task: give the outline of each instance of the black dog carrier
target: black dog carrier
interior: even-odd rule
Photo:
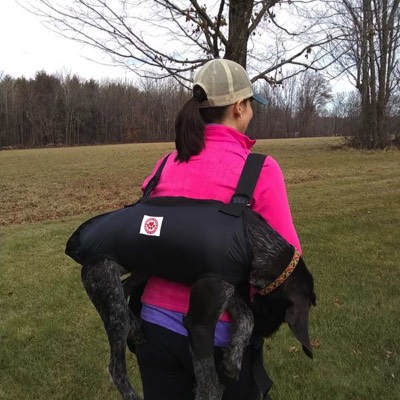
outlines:
[[[248,206],[266,156],[253,153],[248,156],[235,193],[230,203],[226,204],[216,200],[199,200],[181,197],[150,197],[151,192],[157,184],[168,156],[166,156],[155,174],[147,186],[142,197],[134,204],[121,209],[91,218],[80,226],[69,239],[66,248],[66,254],[81,264],[99,257],[110,258],[129,271],[146,271],[150,275],[155,275],[182,283],[191,284],[203,276],[218,276],[235,285],[247,281],[252,254],[244,230],[242,212]]]

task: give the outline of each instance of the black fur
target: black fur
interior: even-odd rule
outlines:
[[[289,278],[273,292],[265,296],[256,295],[250,304],[241,296],[233,285],[219,278],[209,277],[200,279],[192,286],[189,311],[183,322],[189,332],[194,369],[197,384],[196,393],[196,400],[218,400],[222,398],[223,387],[219,381],[214,362],[214,330],[219,317],[225,310],[229,312],[233,321],[232,341],[225,351],[221,368],[228,377],[238,378],[244,349],[254,329],[254,333],[266,337],[271,336],[284,322],[288,323],[295,336],[301,343],[306,354],[312,358],[312,350],[308,330],[308,317],[310,306],[315,304],[313,279],[301,258],[299,264]],[[124,400],[137,400],[138,397],[128,380],[126,367],[125,354],[127,342],[133,347],[135,343],[141,343],[143,339],[141,331],[140,319],[135,317],[129,308],[126,299],[128,295],[146,280],[146,275],[124,270],[121,266],[110,260],[104,259],[97,259],[84,263],[82,270],[82,281],[87,292],[103,321],[110,345],[110,358],[109,371],[113,381]],[[265,287],[277,278],[289,264],[295,249],[253,211],[245,209],[244,222],[253,256],[253,260],[250,267],[249,283],[257,289]],[[120,275],[131,272],[131,276],[122,283]]]

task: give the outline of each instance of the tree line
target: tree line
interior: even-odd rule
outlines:
[[[141,90],[127,82],[114,82],[108,81],[101,83],[94,80],[83,80],[75,75],[50,75],[43,71],[37,73],[34,79],[4,77],[0,79],[0,146],[35,147],[50,145],[64,145],[68,146],[98,143],[114,143],[169,140],[173,122],[170,116],[173,112],[174,103],[185,95],[183,89],[175,86],[171,88],[167,81],[159,85],[151,83]]]
[[[27,0],[24,6],[61,34],[102,51],[112,63],[123,65],[136,76],[163,79],[171,77],[185,87],[190,87],[193,73],[209,59],[219,57],[236,61],[248,70],[253,82],[262,82],[277,86],[304,72],[322,71],[332,77],[345,76],[350,80],[358,94],[358,120],[351,126],[353,135],[350,144],[356,147],[372,149],[382,149],[393,143],[393,108],[398,97],[400,81],[400,0],[331,0],[327,2],[318,1],[276,0],[261,1],[257,0],[205,0],[200,3],[196,0],[171,0],[167,1],[117,0],[107,3],[101,0],[79,1]],[[305,124],[314,123],[307,112],[299,112],[296,120],[301,134]],[[303,108],[310,109],[304,96]]]
[[[14,147],[23,148],[50,146],[68,146],[109,143],[157,142],[174,140],[174,122],[176,113],[180,107],[190,96],[190,92],[171,78],[162,80],[142,79],[137,84],[127,81],[105,81],[85,80],[75,75],[49,74],[40,70],[33,79],[13,78],[7,75],[0,76],[0,148]],[[259,84],[258,89],[268,100],[268,105],[262,107],[255,104],[254,118],[249,129],[249,135],[255,138],[279,138],[309,136],[354,135],[360,112],[360,101],[355,92],[333,94],[330,85],[322,75],[312,72],[306,72],[301,75],[293,77],[281,85]],[[399,107],[393,107],[393,114],[387,119],[393,135],[399,138],[400,119]]]

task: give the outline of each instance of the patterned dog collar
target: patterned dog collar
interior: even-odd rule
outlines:
[[[257,294],[261,295],[265,295],[271,292],[281,285],[292,273],[298,264],[298,262],[300,258],[301,257],[299,252],[295,249],[293,257],[291,261],[288,266],[283,272],[277,279],[267,286],[257,291]]]

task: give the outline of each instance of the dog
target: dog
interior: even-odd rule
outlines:
[[[237,292],[237,286],[222,276],[200,276],[192,282],[186,282],[192,284],[189,310],[184,320],[189,336],[196,382],[196,400],[220,400],[223,392],[223,387],[219,380],[213,357],[214,349],[214,330],[219,317],[226,309],[233,320],[232,339],[224,353],[221,369],[229,377],[238,379],[244,349],[252,333],[265,337],[271,336],[286,321],[294,335],[301,344],[306,356],[313,357],[308,328],[309,310],[316,302],[313,279],[303,260],[293,247],[283,238],[259,215],[247,207],[243,212],[243,224],[252,256],[247,275],[248,283],[253,289],[252,299],[247,299]],[[137,400],[140,399],[128,380],[125,355],[127,343],[131,345],[143,343],[140,319],[135,316],[128,306],[127,297],[154,273],[146,268],[135,266],[134,261],[128,265],[122,265],[112,258],[100,254],[80,260],[73,258],[82,263],[81,276],[84,288],[103,321],[110,347],[110,360],[108,370],[113,382],[124,400]],[[76,246],[77,235],[73,235],[67,245],[67,254],[71,255],[71,243]],[[166,277],[174,281],[174,276]],[[128,274],[128,278],[120,279]]]
[[[244,350],[252,333],[258,336],[267,338],[273,335],[283,323],[287,322],[291,330],[302,345],[303,350],[308,357],[313,357],[308,330],[308,318],[311,305],[316,306],[313,278],[303,260],[293,247],[265,222],[263,218],[253,211],[246,209],[244,219],[253,256],[253,260],[250,267],[249,284],[256,290],[249,306],[242,297],[238,295],[233,285],[215,278],[204,278],[192,285],[189,311],[184,321],[189,334],[192,351],[195,374],[198,383],[196,395],[196,400],[221,400],[223,388],[219,381],[213,357],[213,333],[220,314],[227,310],[233,321],[232,341],[225,351],[221,368],[225,375],[238,380]],[[209,327],[208,331],[204,332],[204,325]],[[206,308],[204,304],[213,304]]]

